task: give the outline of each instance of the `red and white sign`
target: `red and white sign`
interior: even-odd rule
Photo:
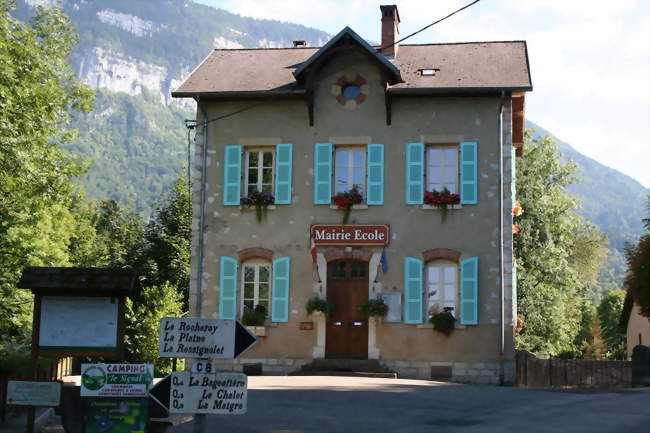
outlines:
[[[342,225],[338,224],[313,224],[310,229],[312,240],[316,246],[379,246],[384,247],[389,244],[390,228],[388,224],[372,224],[368,225],[350,224]]]

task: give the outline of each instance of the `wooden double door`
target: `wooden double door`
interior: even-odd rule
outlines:
[[[325,354],[326,358],[338,358],[367,359],[368,353],[368,319],[359,312],[360,305],[368,300],[368,263],[354,260],[341,260],[328,263],[327,288],[327,299],[333,310],[327,321],[326,330],[326,341]]]

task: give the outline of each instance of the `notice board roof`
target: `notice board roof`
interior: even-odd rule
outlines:
[[[132,296],[138,294],[140,290],[140,283],[136,271],[131,268],[97,268],[65,267],[26,267],[23,273],[17,287],[31,290],[36,293],[45,294],[64,294],[90,296],[96,295],[109,296]]]

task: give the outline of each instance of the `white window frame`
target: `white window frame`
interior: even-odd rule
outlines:
[[[424,295],[425,299],[424,305],[425,311],[425,316],[428,320],[435,311],[434,306],[437,305],[437,312],[443,312],[445,306],[453,307],[452,314],[458,320],[459,280],[460,276],[458,263],[447,260],[433,260],[426,263],[425,268],[425,291]],[[432,268],[437,270],[438,275],[437,292],[434,296],[431,295],[434,283],[430,280],[431,270]],[[452,273],[454,280],[452,283],[445,280],[445,269],[452,269]],[[446,288],[451,288],[453,296],[450,297]]]
[[[267,301],[267,317],[271,317],[272,279],[272,265],[270,262],[263,260],[249,260],[241,264],[240,303],[240,309],[239,318],[243,317],[245,302],[252,299],[245,297],[245,273],[247,267],[254,267],[253,296],[253,308],[259,304],[260,300],[260,268],[264,266],[268,267],[268,285],[267,298],[261,300]]]
[[[263,169],[269,167],[264,167],[263,162],[263,157],[258,159],[257,169],[257,181],[254,185],[249,183],[249,169],[251,168],[249,165],[249,156],[251,152],[270,152],[272,156],[271,171],[272,175],[270,184],[271,188],[271,194],[275,194],[275,147],[268,146],[270,147],[248,147],[244,149],[244,195],[249,196],[249,186],[255,185],[257,191],[262,191],[261,187],[264,185],[263,180]]]
[[[459,192],[459,180],[460,174],[459,170],[460,148],[459,143],[429,143],[425,148],[425,164],[426,168],[425,173],[425,191],[431,191],[434,189],[441,192],[444,187],[451,184],[443,181],[445,168],[453,168],[454,178],[453,188],[448,188],[451,193],[458,194]],[[437,149],[441,150],[440,164],[436,165],[430,165],[430,153],[433,149]],[[446,152],[443,151],[449,149],[455,149],[455,162],[452,164],[447,164],[445,158]],[[433,179],[432,171],[435,166],[439,169],[440,177],[437,179]],[[439,185],[436,187],[433,185]]]
[[[362,155],[362,164],[360,167],[363,170],[362,175],[362,182],[360,190],[365,202],[367,193],[366,191],[367,185],[367,145],[347,145],[345,146],[337,146],[334,148],[333,163],[333,180],[332,184],[333,190],[332,194],[335,195],[340,192],[345,191],[349,191],[353,186],[358,185],[353,182],[354,176],[354,169],[360,166],[354,166],[354,157],[352,152],[348,153],[348,160],[347,171],[348,181],[344,190],[338,190],[337,169],[338,168],[337,161],[337,151],[361,151]]]

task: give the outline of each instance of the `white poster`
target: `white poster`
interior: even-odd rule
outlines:
[[[152,364],[81,364],[81,386],[80,395],[83,397],[95,396],[96,397],[146,397],[151,386],[154,373],[154,369]]]
[[[118,305],[119,299],[115,297],[89,297],[67,296],[42,296],[41,302],[39,346],[46,348],[115,348],[117,340]]]

